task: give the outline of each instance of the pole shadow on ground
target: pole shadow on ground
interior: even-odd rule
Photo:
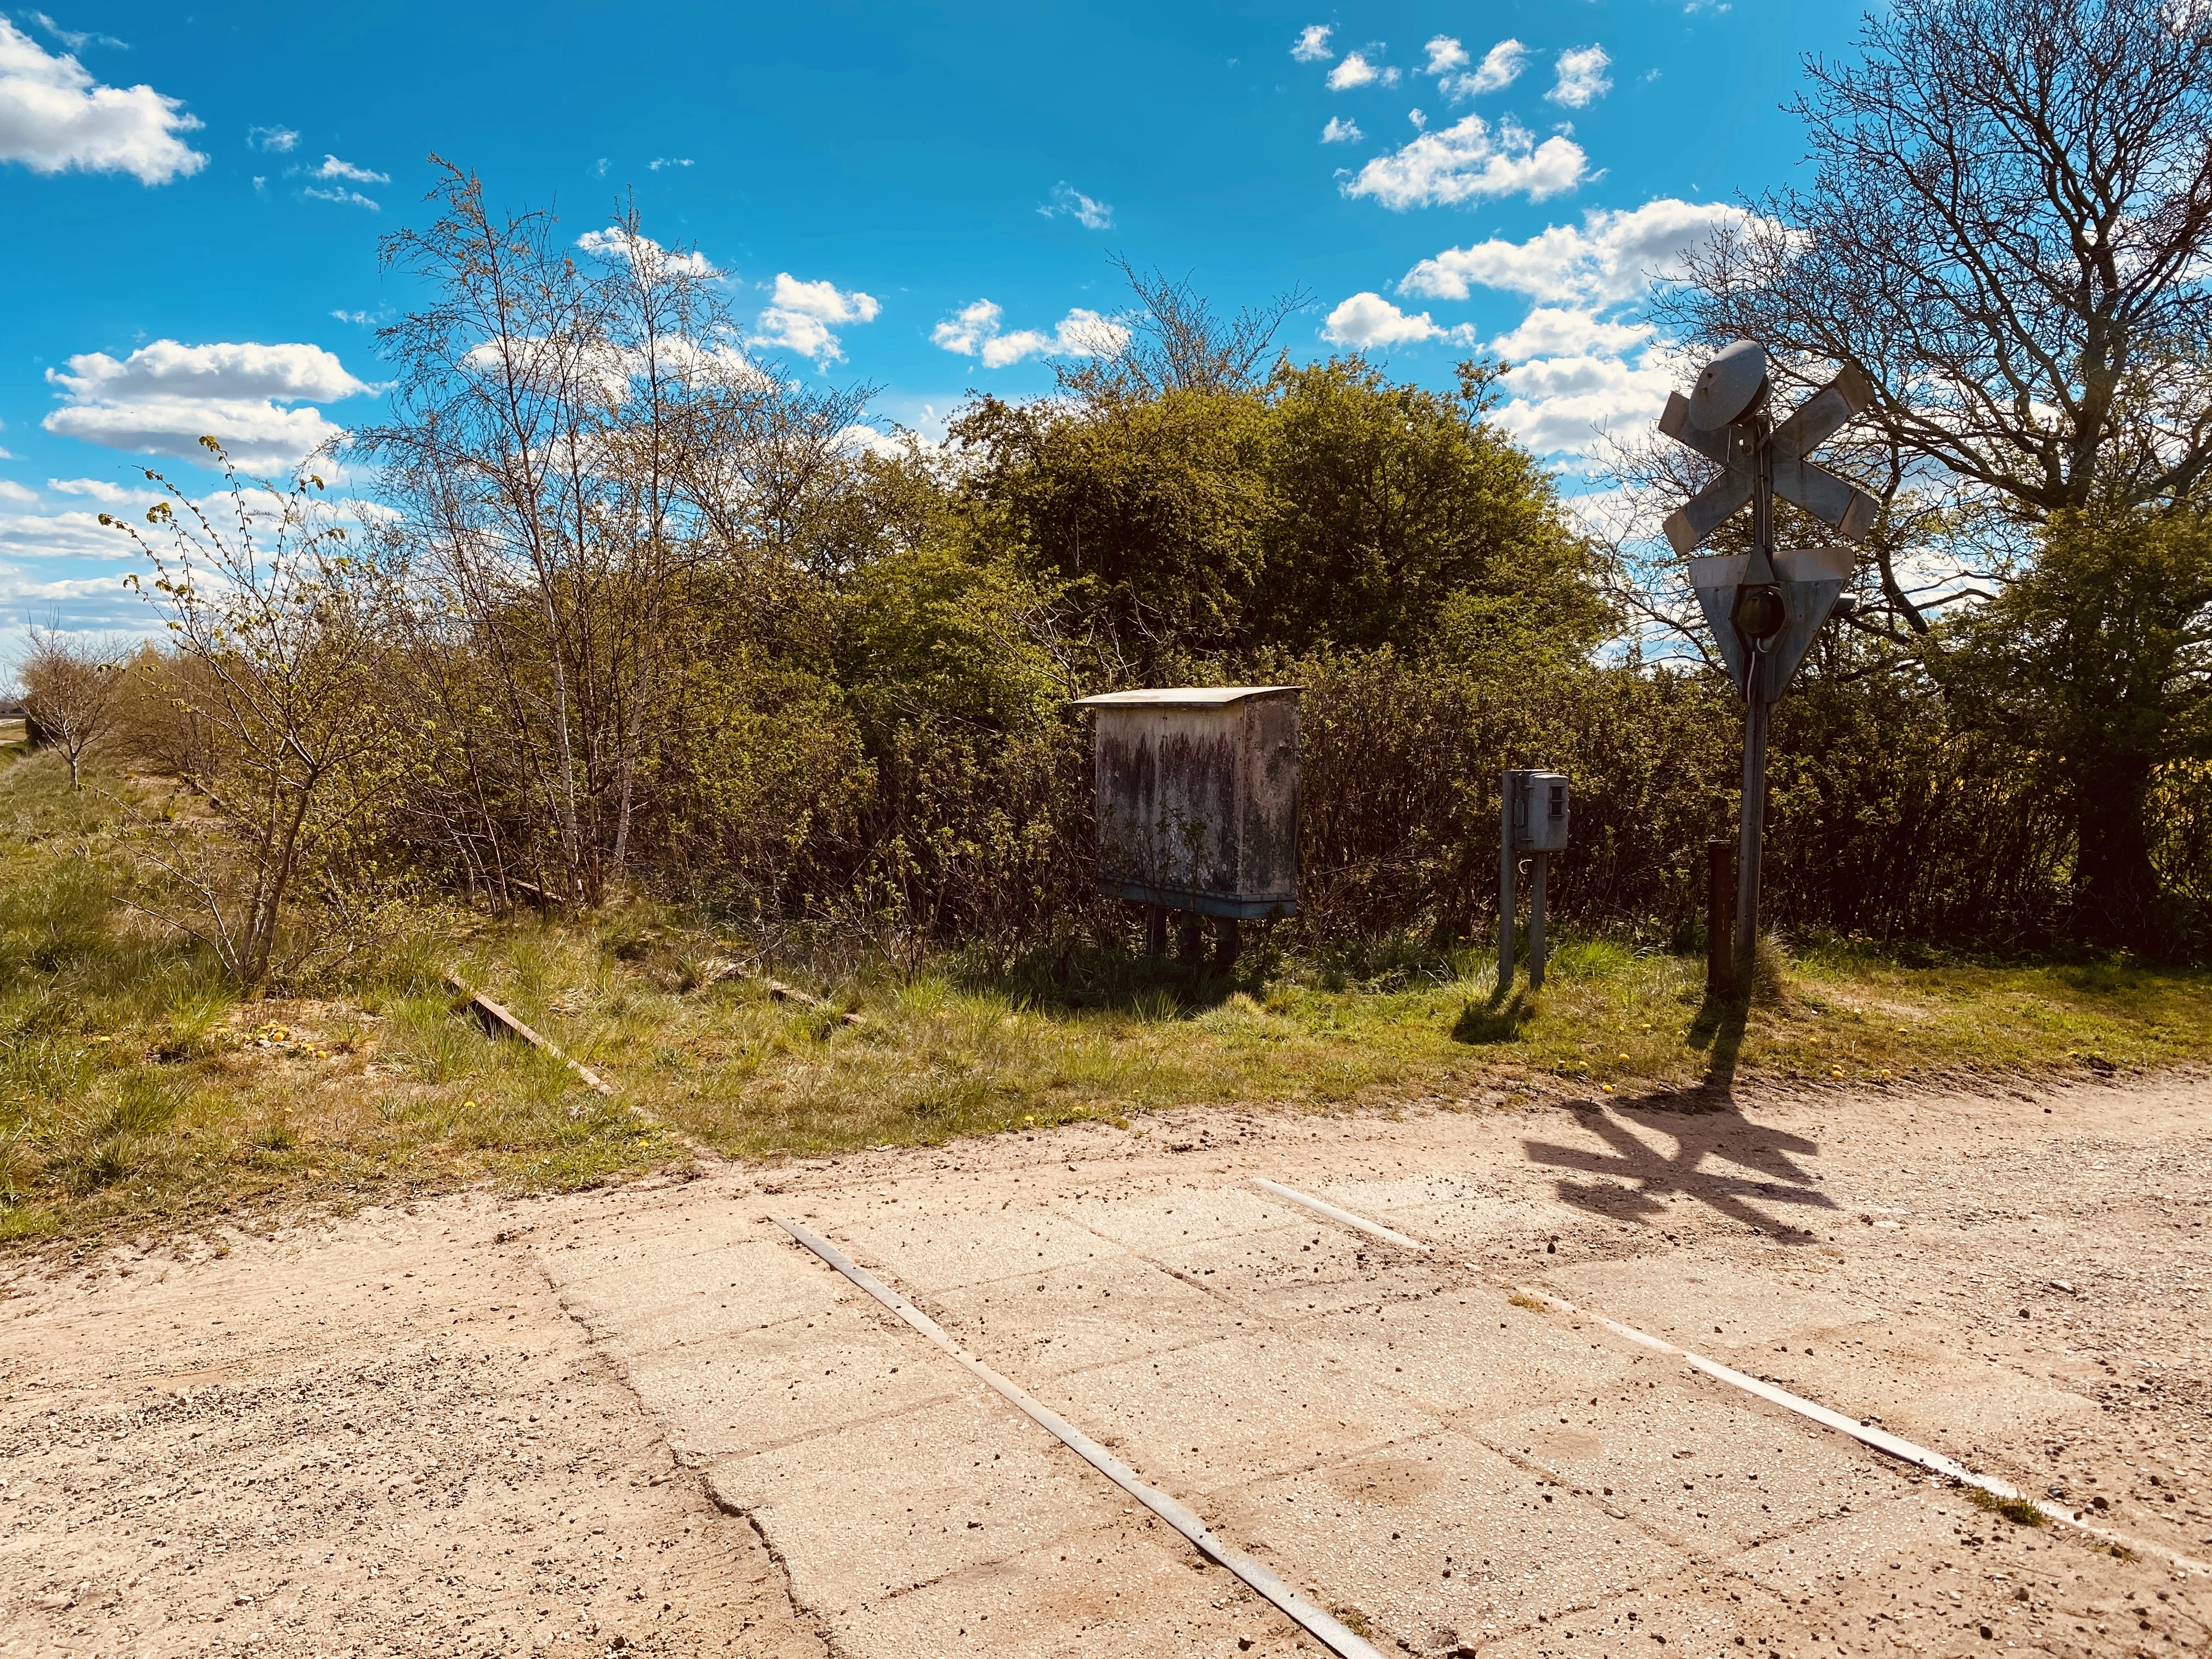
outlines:
[[[1818,1143],[1749,1121],[1734,1105],[1734,1085],[1748,1009],[1741,999],[1708,997],[1690,1027],[1688,1041],[1711,1054],[1705,1081],[1690,1089],[1662,1092],[1629,1103],[1578,1102],[1572,1105],[1584,1127],[1609,1150],[1524,1140],[1524,1152],[1534,1163],[1579,1173],[1589,1179],[1561,1178],[1553,1189],[1561,1201],[1611,1220],[1655,1222],[1667,1214],[1666,1197],[1677,1194],[1704,1204],[1723,1218],[1786,1242],[1809,1243],[1814,1234],[1768,1212],[1791,1207],[1832,1212],[1838,1208],[1796,1159],[1817,1154]],[[1711,1163],[1733,1164],[1749,1173],[1739,1175],[1711,1168]],[[1674,1150],[1667,1152],[1646,1134],[1673,1139]]]

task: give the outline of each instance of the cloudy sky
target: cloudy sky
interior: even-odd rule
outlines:
[[[1725,219],[1735,198],[1786,180],[1802,148],[1786,114],[1802,53],[1846,49],[1859,7],[1817,0],[1552,0],[1551,4],[1389,4],[1331,9],[1198,4],[635,6],[391,4],[349,11],[242,3],[218,9],[54,0],[61,10],[0,12],[0,212],[15,229],[0,294],[0,631],[58,613],[66,626],[143,625],[99,512],[142,500],[141,467],[161,465],[197,490],[197,437],[214,431],[252,468],[277,471],[334,428],[375,418],[384,379],[374,331],[415,297],[377,262],[378,237],[424,222],[433,152],[478,171],[498,204],[552,205],[585,246],[631,190],[659,240],[697,249],[731,285],[753,350],[796,374],[879,385],[877,416],[933,434],[970,389],[1025,395],[1048,388],[1053,365],[1109,341],[1128,301],[1109,254],[1191,279],[1225,309],[1297,286],[1315,295],[1281,337],[1296,356],[1364,349],[1400,375],[1440,386],[1475,348],[1513,362],[1506,423],[1569,471],[1597,429],[1650,420],[1665,394],[1638,302],[1674,251]]]

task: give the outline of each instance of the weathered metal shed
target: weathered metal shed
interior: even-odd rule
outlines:
[[[1163,689],[1114,693],[1079,700],[1075,706],[1093,711],[1100,891],[1107,896],[1233,920],[1296,913],[1297,896],[1299,686]]]

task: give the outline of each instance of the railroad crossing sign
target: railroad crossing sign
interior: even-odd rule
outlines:
[[[1851,548],[1873,526],[1880,504],[1869,495],[1806,457],[1871,402],[1874,386],[1850,367],[1777,426],[1769,418],[1770,380],[1765,351],[1753,341],[1738,339],[1705,366],[1689,397],[1671,393],[1659,429],[1723,469],[1699,493],[1666,520],[1662,529],[1677,553],[1688,556],[1747,503],[1753,507],[1752,549],[1747,555],[1690,556],[1690,579],[1698,603],[1745,705],[1744,765],[1733,964],[1737,985],[1748,985],[1756,943],[1769,709],[1797,671],[1820,629],[1829,617],[1851,571]],[[1846,545],[1778,551],[1774,546],[1773,497],[1778,495],[1839,532]]]
[[[1859,371],[1848,368],[1782,423],[1770,428],[1765,410],[1770,390],[1765,353],[1754,342],[1739,339],[1707,366],[1689,398],[1674,392],[1659,422],[1661,431],[1722,467],[1722,472],[1662,526],[1674,550],[1686,556],[1747,503],[1753,508],[1753,548],[1750,554],[1691,558],[1691,584],[1733,678],[1747,702],[1774,700],[1790,682],[1840,593],[1852,566],[1850,546],[1776,551],[1773,544],[1772,497],[1778,494],[1856,544],[1870,530],[1879,507],[1873,496],[1806,457],[1870,402],[1874,387]]]

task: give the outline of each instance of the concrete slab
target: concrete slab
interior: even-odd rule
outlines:
[[[822,1271],[811,1257],[795,1251],[780,1232],[777,1242],[750,1242],[679,1255],[646,1254],[625,1264],[600,1264],[590,1276],[563,1280],[563,1298],[577,1316],[633,1352],[647,1352],[678,1343],[796,1320],[821,1319],[856,1295],[846,1280]]]
[[[978,1214],[957,1209],[945,1194],[930,1202],[914,1200],[894,1206],[848,1202],[818,1202],[819,1219],[809,1224],[832,1238],[860,1266],[891,1274],[906,1293],[924,1296],[961,1285],[998,1282],[1015,1276],[1086,1263],[1112,1254],[1114,1248],[1074,1221],[1030,1204]]]
[[[1239,1316],[1220,1300],[1140,1260],[1116,1250],[1101,1258],[1031,1275],[939,1291],[931,1299],[933,1316],[992,1364],[1013,1368],[1034,1380],[1189,1346],[1217,1336],[1225,1324],[1234,1329]]]
[[[1790,1533],[1841,1511],[1894,1498],[1905,1486],[1902,1467],[1873,1456],[1850,1439],[1813,1427],[1762,1401],[1714,1389],[1708,1381],[1663,1370],[1657,1361],[1588,1402],[1543,1407],[1471,1426],[1469,1431],[1521,1452],[1571,1483],[1595,1492],[1641,1525],[1688,1553],[1705,1557],[1728,1554],[1757,1540]]]
[[[626,1376],[672,1444],[687,1455],[726,1456],[817,1437],[852,1425],[932,1406],[975,1385],[910,1329],[854,1310],[832,1336],[807,1322],[787,1322],[773,1327],[662,1347],[627,1360]]]
[[[1322,1656],[1328,1651],[1221,1569],[1205,1564],[1174,1534],[1155,1521],[1068,1535],[1054,1547],[966,1569],[896,1598],[857,1607],[840,1623],[842,1652],[890,1656],[983,1653],[1018,1659],[1153,1659],[1161,1655],[1221,1656],[1221,1659],[1286,1659],[1290,1655]]]
[[[1048,1434],[995,1396],[974,1385],[957,1396],[887,1419],[855,1425],[798,1445],[720,1461],[708,1473],[717,1502],[750,1516],[788,1567],[799,1602],[842,1621],[863,1604],[876,1603],[977,1565],[1001,1561],[1077,1532],[1140,1521],[1141,1508]]]
[[[1437,1422],[1400,1395],[1377,1391],[1333,1364],[1327,1348],[1278,1332],[1231,1335],[1192,1347],[1051,1378],[1026,1380],[1030,1390],[1128,1462],[1143,1476],[1189,1503],[1198,1495],[1432,1431]]]
[[[1382,1633],[1386,1650],[1401,1641],[1424,1653],[1474,1644],[1606,1595],[1650,1576],[1669,1574],[1684,1564],[1680,1553],[1604,1507],[1456,1432],[1443,1431],[1354,1457],[1243,1487],[1216,1500],[1222,1520],[1261,1559],[1326,1584]]]
[[[1389,1300],[1310,1319],[1299,1328],[1302,1338],[1325,1349],[1345,1376],[1404,1395],[1431,1414],[1477,1419],[1504,1414],[1537,1401],[1583,1397],[1615,1386],[1638,1362],[1638,1355],[1596,1329],[1514,1306],[1489,1285],[1477,1285],[1405,1300]]]

